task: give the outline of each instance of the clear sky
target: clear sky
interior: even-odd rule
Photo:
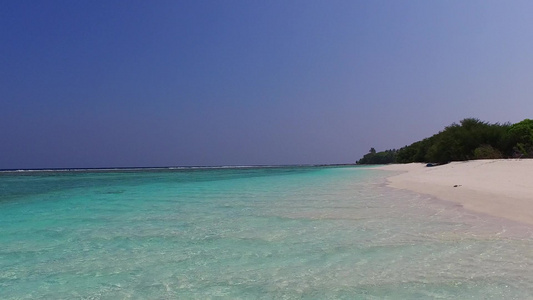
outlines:
[[[436,133],[448,125],[467,117],[474,117],[491,122],[518,122],[533,115],[533,1],[354,1],[242,1],[232,0],[200,1],[45,1],[5,0],[0,6],[0,169],[34,168],[288,164],[352,163],[373,147],[379,150],[401,147]]]

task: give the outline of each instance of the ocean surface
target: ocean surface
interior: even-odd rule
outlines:
[[[456,205],[406,191],[391,189],[384,184],[390,172],[354,167],[272,167],[268,168],[227,168],[2,172],[0,176],[0,299],[533,299],[533,227],[468,212]]]

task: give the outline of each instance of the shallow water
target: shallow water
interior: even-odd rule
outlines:
[[[213,298],[246,299],[526,299],[533,298],[533,236],[531,227],[471,213],[449,203],[438,201],[429,197],[386,187],[384,183],[387,172],[350,167],[290,167],[284,168],[260,168],[50,172],[0,173],[0,299],[208,299]]]

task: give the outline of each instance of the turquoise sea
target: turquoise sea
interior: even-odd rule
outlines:
[[[202,168],[0,172],[0,299],[533,299],[533,227],[505,221],[469,212],[456,205],[406,191],[391,189],[385,185],[386,176],[394,173],[355,167],[284,167],[250,168]]]

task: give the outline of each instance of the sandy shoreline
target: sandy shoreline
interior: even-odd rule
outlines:
[[[533,225],[533,160],[521,159],[523,160],[481,160],[462,162],[455,162],[445,165],[433,167],[428,167],[419,163],[391,165],[375,168],[379,170],[404,171],[402,174],[388,177],[389,186],[396,188],[409,190],[419,193],[431,195],[443,200],[454,202],[469,210]]]

